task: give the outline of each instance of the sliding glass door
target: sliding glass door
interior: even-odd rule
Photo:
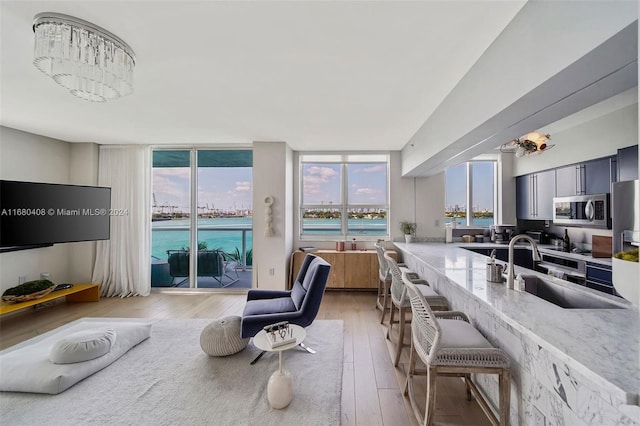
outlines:
[[[156,150],[153,154],[152,260],[152,287],[211,288],[228,288],[251,287],[252,243],[252,154],[251,150],[214,150],[192,149],[188,150]]]

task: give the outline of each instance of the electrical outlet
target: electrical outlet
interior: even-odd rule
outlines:
[[[19,276],[18,280],[18,284],[24,284],[22,283],[26,282],[26,276]]]
[[[545,416],[541,413],[537,407],[533,406],[534,421],[534,425],[537,426],[546,426],[546,420]]]
[[[269,271],[269,275],[271,276],[275,276],[275,268],[270,268]]]
[[[435,219],[434,224],[435,227],[439,227],[440,226],[440,222],[439,219]]]

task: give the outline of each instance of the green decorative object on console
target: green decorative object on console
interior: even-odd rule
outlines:
[[[2,300],[8,302],[20,302],[35,299],[43,296],[49,293],[54,289],[55,285],[54,283],[48,280],[33,280],[8,289],[2,294]]]

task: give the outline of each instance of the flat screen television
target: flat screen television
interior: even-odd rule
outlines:
[[[59,243],[110,239],[110,210],[111,188],[105,187],[84,186],[0,180],[0,250],[7,251],[14,249],[37,247]]]

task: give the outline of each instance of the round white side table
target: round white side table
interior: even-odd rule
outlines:
[[[293,336],[297,340],[288,344],[272,348],[269,342],[270,337],[267,332],[263,330],[257,333],[253,340],[253,344],[259,349],[270,352],[279,352],[279,369],[272,374],[268,382],[267,393],[269,404],[276,409],[282,409],[288,406],[293,397],[293,380],[290,372],[283,368],[283,352],[296,346],[302,342],[306,336],[306,332],[304,328],[293,324],[289,325],[293,332]]]

